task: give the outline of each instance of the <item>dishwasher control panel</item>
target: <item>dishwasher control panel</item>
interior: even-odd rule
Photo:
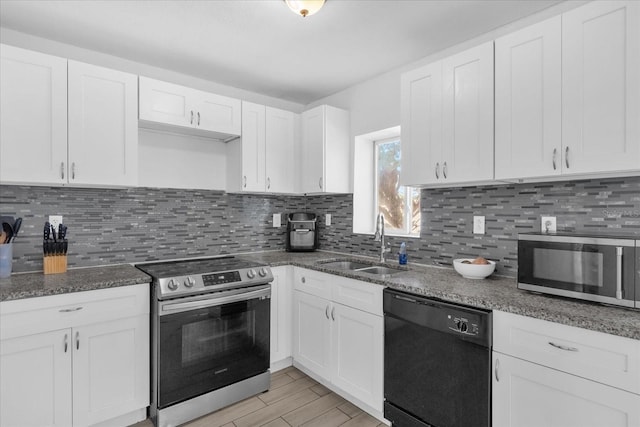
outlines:
[[[476,336],[480,333],[480,329],[478,323],[475,323],[467,317],[461,316],[457,314],[447,314],[447,320],[448,326],[450,330],[466,335]]]

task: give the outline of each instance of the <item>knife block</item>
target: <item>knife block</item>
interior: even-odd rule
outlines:
[[[65,273],[67,270],[67,255],[59,254],[57,255],[53,255],[43,256],[44,275],[53,274]]]

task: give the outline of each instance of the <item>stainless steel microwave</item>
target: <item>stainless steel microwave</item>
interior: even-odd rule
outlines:
[[[583,235],[559,233],[555,234],[532,233],[518,235],[518,288],[538,292],[640,309],[640,238],[636,237],[609,235]]]

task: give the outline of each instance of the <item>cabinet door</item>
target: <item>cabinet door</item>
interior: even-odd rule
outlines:
[[[495,40],[495,179],[509,179],[557,175],[561,172],[561,17],[557,16],[548,20]]]
[[[331,380],[333,384],[382,413],[383,395],[383,345],[384,325],[382,317],[338,304],[333,302],[330,314],[332,321],[332,367]]]
[[[200,91],[193,91],[196,97],[194,101],[195,111],[194,125],[199,129],[226,134],[237,135],[241,135],[241,101],[233,98]]]
[[[149,406],[149,321],[148,314],[134,317],[106,322],[73,329],[73,421],[75,425],[91,425]]]
[[[443,60],[443,139],[442,174],[445,183],[473,182],[493,179],[494,151],[493,112],[494,103],[493,70],[493,42],[489,42]]]
[[[403,185],[420,185],[434,183],[442,179],[441,167],[442,145],[442,62],[436,62],[425,67],[403,74],[401,81],[401,93],[402,107],[401,114],[402,128],[401,143],[402,147],[401,168],[401,180]]]
[[[271,364],[278,362],[291,357],[292,317],[292,289],[288,274],[289,267],[275,267],[271,269],[274,277],[271,287],[271,324],[270,347],[270,360]]]
[[[295,167],[294,147],[295,141],[296,113],[270,107],[266,107],[266,189],[268,192],[287,193],[294,193],[295,177],[294,173]]]
[[[140,76],[139,79],[139,119],[143,120],[165,124],[186,127],[194,126],[195,112],[189,102],[191,97],[192,90],[182,86]]]
[[[331,323],[329,319],[330,304],[328,300],[302,292],[294,291],[293,300],[293,356],[294,360],[322,378],[330,379],[331,338],[330,333]]]
[[[541,426],[550,427],[630,427],[640,425],[640,396],[529,362],[494,352],[493,361],[492,406],[492,424],[496,427],[537,427]]]
[[[582,173],[620,171],[640,168],[640,3],[633,1],[595,1],[563,14],[562,21],[563,76],[562,87],[563,166],[566,173]]]
[[[0,183],[20,183],[59,184],[67,182],[67,63],[66,59],[21,49],[6,45],[0,45],[1,62],[0,67],[0,143]]]
[[[320,106],[302,113],[302,135],[301,182],[302,185],[301,192],[306,193],[316,193],[324,191],[324,171],[325,159],[324,157],[325,127],[324,106]]]
[[[4,340],[0,341],[0,425],[8,427],[37,426],[54,426],[67,427],[72,424],[71,330],[67,329]]]
[[[69,162],[70,164],[69,183],[93,185],[135,186],[137,182],[138,127],[137,116],[137,76],[130,74],[73,61],[68,62],[68,110],[69,116],[68,133]]]
[[[241,152],[242,160],[242,191],[250,191],[265,192],[265,106],[246,102],[242,102],[242,141]]]

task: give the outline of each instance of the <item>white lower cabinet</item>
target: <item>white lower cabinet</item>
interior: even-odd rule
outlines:
[[[149,401],[149,285],[136,285],[112,289],[5,302],[0,305],[2,324],[0,347],[0,423],[3,427],[48,426],[128,425],[144,419]],[[39,319],[40,325],[23,321],[26,317]],[[35,333],[38,327],[42,332]]]
[[[291,346],[292,328],[292,295],[291,280],[290,276],[292,267],[286,266],[271,268],[274,279],[271,285],[271,310],[270,314],[271,318],[270,343],[270,363],[272,372],[291,366],[292,362],[292,350]]]
[[[383,347],[382,286],[309,270],[297,268],[294,270],[293,313],[293,353],[294,365],[379,419],[383,419],[382,411],[383,395]]]
[[[640,341],[494,310],[493,317],[494,323],[492,401],[493,427],[513,426],[524,427],[585,427],[590,426],[625,427],[640,426]]]
[[[492,398],[493,404],[492,415],[494,427],[543,427],[635,427],[640,425],[640,396],[635,394],[513,357],[494,352],[493,361],[494,372]]]

